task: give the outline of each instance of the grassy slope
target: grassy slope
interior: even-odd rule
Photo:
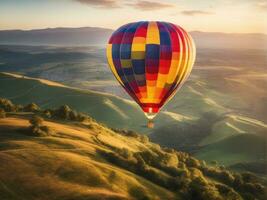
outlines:
[[[220,117],[218,120],[212,121],[212,118],[203,123],[188,120],[181,123],[173,122],[161,127],[157,127],[151,136],[152,140],[165,146],[192,152],[196,152],[195,157],[209,161],[216,160],[221,164],[230,165],[241,162],[251,163],[252,162],[258,162],[258,154],[254,156],[253,151],[242,151],[244,145],[249,149],[253,149],[255,146],[260,145],[259,140],[266,141],[267,125],[265,121],[260,121],[267,117],[260,117],[266,109],[266,104],[262,102],[267,93],[262,90],[265,84],[261,84],[261,78],[248,80],[244,79],[242,83],[238,84],[228,80],[220,81],[220,77],[216,83],[216,81],[209,83],[209,79],[198,81],[188,81],[186,85],[177,94],[168,106],[173,112],[178,112],[183,115],[191,117],[193,119],[206,119],[205,112],[217,113]],[[251,142],[247,142],[246,137],[243,137],[239,134],[250,134]],[[266,151],[266,145],[265,148],[259,148],[258,153],[263,155]],[[235,152],[226,151],[235,148]],[[246,90],[249,86],[251,93]],[[236,137],[241,140],[236,142]],[[211,83],[216,84],[218,85],[211,85]],[[223,91],[222,86],[225,86]],[[267,162],[265,157],[264,162]]]
[[[227,166],[243,163],[246,165],[250,165],[252,163],[258,163],[258,167],[263,163],[266,168],[267,155],[266,157],[267,147],[267,125],[260,121],[253,119],[236,115],[228,115],[222,120],[216,123],[212,128],[212,133],[203,139],[199,144],[203,147],[194,155],[197,157],[204,160],[208,161],[217,160],[220,164],[229,165]]]
[[[267,157],[266,156],[266,150],[267,145],[266,136],[262,135],[257,135],[249,134],[243,133],[245,134],[241,134],[234,136],[230,137],[203,147],[196,155],[199,159],[203,159],[209,161],[216,160],[221,164],[228,165],[232,165],[238,163],[247,162],[247,163],[256,161],[261,162],[266,162]]]
[[[57,85],[49,85],[36,79],[17,78],[12,76],[0,73],[0,96],[9,99],[17,104],[27,104],[30,102],[35,102],[43,108],[54,108],[66,104],[80,112],[83,112],[88,114],[97,120],[106,124],[109,126],[123,128],[132,129],[144,132],[149,131],[145,128],[146,124],[146,119],[140,108],[136,104],[111,95],[95,92],[65,87],[61,87]],[[162,123],[167,119],[172,117],[166,116],[166,118],[162,117],[156,120]]]
[[[155,120],[156,127],[152,132],[151,137],[154,141],[163,145],[181,150],[198,150],[196,156],[210,160],[217,160],[223,164],[234,164],[229,161],[237,162],[250,161],[252,158],[248,151],[239,151],[238,160],[228,159],[229,154],[222,155],[226,147],[231,149],[232,144],[230,141],[240,134],[247,133],[266,133],[266,124],[256,120],[235,115],[228,115],[214,124],[208,124],[204,126],[211,125],[211,133],[194,124],[194,120],[198,118],[205,118],[201,113],[209,111],[220,114],[226,110],[220,101],[222,94],[218,94],[213,90],[208,89],[205,82],[189,82],[189,84],[182,88],[181,92],[175,96],[167,107],[168,110],[178,110],[181,115],[174,113],[163,111]],[[15,103],[24,104],[35,102],[44,108],[50,108],[57,107],[63,104],[67,104],[79,111],[87,113],[95,119],[112,127],[116,127],[136,130],[140,132],[145,132],[152,131],[145,128],[146,119],[140,109],[136,104],[130,102],[114,96],[101,93],[96,93],[89,91],[57,86],[32,79],[18,78],[0,73],[0,96],[10,99]],[[215,148],[218,149],[212,153],[207,154],[206,147],[199,149],[199,146],[203,146],[219,142],[225,143]],[[212,100],[206,98],[207,94]],[[183,102],[187,102],[186,107]],[[207,149],[212,148],[208,145]],[[237,144],[243,145],[241,142]]]
[[[261,135],[267,133],[267,125],[264,123],[260,121],[253,119],[236,115],[228,115],[223,119],[213,125],[212,130],[212,134],[211,134],[202,140],[200,144],[202,145],[206,145],[214,143],[232,136],[236,136],[240,134],[254,134]]]
[[[150,148],[153,144],[145,144],[135,139],[122,136],[115,133],[95,123],[91,124],[89,129],[73,124],[64,124],[46,121],[44,124],[48,126],[54,130],[54,135],[47,137],[32,137],[24,135],[16,130],[29,126],[28,121],[22,118],[14,117],[5,118],[0,120],[0,191],[0,199],[26,199],[28,200],[37,198],[42,199],[101,199],[106,197],[109,199],[129,199],[130,197],[128,192],[131,188],[136,187],[143,188],[156,199],[171,199],[174,195],[167,190],[143,178],[121,168],[115,166],[105,161],[97,152],[98,149],[113,151],[108,147],[126,148],[133,152]]]
[[[125,121],[125,116],[117,112],[105,102],[111,102],[116,105],[120,105],[120,108],[124,110],[129,110],[129,115],[132,110],[138,110],[135,107],[114,96],[109,95],[105,95],[88,91],[84,91],[80,90],[61,87],[54,86],[50,86],[42,83],[37,80],[32,80],[20,78],[17,78],[5,75],[0,75],[1,87],[5,89],[1,91],[1,96],[9,99],[16,103],[25,104],[31,102],[35,102],[39,105],[44,108],[49,107],[53,108],[59,106],[63,104],[67,104],[73,107],[79,111],[88,113],[92,116],[97,119],[102,119],[102,121],[107,121],[106,119],[110,120],[110,125],[114,125],[116,123]],[[141,111],[137,114],[141,115]]]
[[[136,196],[144,194],[155,200],[166,199],[173,199],[177,200],[182,199],[179,194],[176,194],[172,191],[162,187],[144,176],[140,176],[135,174],[125,167],[119,167],[111,162],[99,152],[103,151],[116,153],[116,149],[128,149],[128,152],[150,152],[155,155],[162,156],[165,160],[168,156],[168,166],[176,168],[182,160],[176,156],[161,149],[156,144],[116,133],[94,121],[81,123],[44,120],[44,124],[54,131],[49,136],[43,137],[35,137],[27,135],[25,131],[29,128],[28,113],[17,113],[0,120],[0,200],[20,200],[47,199],[51,200],[92,199],[142,199]],[[211,184],[228,186],[220,179],[204,175],[207,181]],[[231,191],[226,199],[242,199],[234,188],[228,188],[227,191]],[[191,168],[187,167],[190,171],[192,177],[203,176],[202,172],[193,167]],[[162,168],[156,168],[152,168],[164,177],[169,176]]]

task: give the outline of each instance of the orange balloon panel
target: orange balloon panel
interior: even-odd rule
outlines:
[[[142,21],[140,22],[130,23],[123,26],[116,30],[112,35],[107,46],[107,57],[109,65],[113,73],[119,82],[132,98],[138,103],[145,113],[158,113],[160,109],[175,93],[185,81],[190,73],[195,59],[195,46],[193,40],[189,34],[180,27],[170,23],[164,22],[152,22]]]

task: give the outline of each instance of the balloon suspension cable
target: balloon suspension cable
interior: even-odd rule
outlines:
[[[154,113],[150,110],[152,109],[148,110],[151,112],[145,113],[145,114],[148,120],[147,127],[149,128],[153,128],[154,126],[154,122],[153,121],[154,117],[158,114],[156,113]]]

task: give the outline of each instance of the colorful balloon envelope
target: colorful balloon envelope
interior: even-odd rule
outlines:
[[[176,92],[183,84],[191,72],[195,59],[195,47],[194,42],[190,35],[183,29],[179,26],[175,25],[171,23],[154,21],[141,21],[127,24],[121,27],[114,32],[109,40],[107,47],[107,57],[109,65],[115,77],[121,85],[127,92],[140,106],[148,119],[152,120],[160,110],[166,102],[172,98]]]

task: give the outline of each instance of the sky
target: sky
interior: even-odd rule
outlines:
[[[179,25],[190,31],[220,32],[233,33],[263,33],[267,34],[267,26],[265,21],[267,18],[267,0],[163,0],[71,0],[0,0],[0,30],[15,29],[21,29],[25,30],[36,29],[62,27],[99,27],[115,29],[126,23],[143,20],[164,21],[171,22]]]

